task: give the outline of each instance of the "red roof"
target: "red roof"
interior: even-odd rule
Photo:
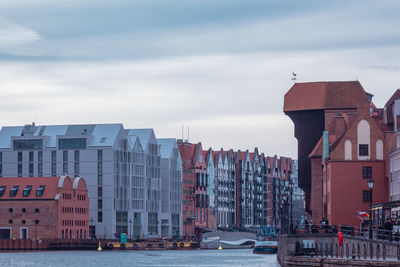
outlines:
[[[366,92],[358,81],[342,81],[338,82],[321,82],[299,83],[294,84],[290,90],[285,94],[284,101],[284,111],[287,112],[291,111],[310,110],[332,108],[355,108],[360,104],[368,104],[369,102]]]
[[[67,176],[62,176],[60,177],[4,177],[0,178],[0,191],[4,193],[0,197],[1,200],[8,199],[55,199],[56,196],[60,188],[64,188],[73,189],[74,181],[76,180],[78,184],[80,179],[84,182],[83,178],[78,178],[72,179]],[[41,191],[40,187],[44,189],[41,195],[37,196],[37,190]],[[16,190],[16,195],[11,196],[11,191]],[[26,194],[24,197],[24,191],[25,190]],[[86,190],[86,183],[84,187]]]

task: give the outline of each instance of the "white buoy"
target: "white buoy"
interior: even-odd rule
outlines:
[[[99,246],[97,250],[100,251],[102,251],[101,244],[100,240],[99,242]]]
[[[222,250],[222,247],[221,242],[220,240],[218,250]]]

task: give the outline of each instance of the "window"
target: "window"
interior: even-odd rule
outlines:
[[[29,177],[33,177],[34,175],[34,164],[33,163],[29,163]]]
[[[359,156],[368,156],[369,154],[369,145],[367,144],[359,144]]]
[[[38,150],[43,148],[43,143],[41,139],[37,139],[33,140],[14,140],[13,145],[14,150]]]
[[[22,152],[18,152],[18,162],[22,162],[22,158],[23,158]]]
[[[40,212],[39,208],[35,208],[35,213],[39,213]]]
[[[13,221],[11,218],[8,222],[9,222],[10,225],[11,223],[12,225]]]
[[[41,197],[43,194],[44,189],[45,191],[45,185],[41,185],[37,188],[36,192],[36,196],[39,197]]]
[[[63,160],[64,162],[68,161],[68,151],[63,151]]]
[[[103,171],[103,166],[102,162],[98,162],[98,173],[102,173]]]
[[[370,166],[363,166],[362,169],[362,177],[365,178],[372,178],[372,167]]]
[[[51,174],[53,177],[56,176],[56,163],[54,163],[56,162],[52,163],[51,168]]]
[[[56,159],[56,151],[51,151],[51,155],[52,161],[54,161],[55,163]]]
[[[9,208],[8,212],[9,210],[9,213],[13,213],[13,208]]]
[[[21,209],[22,213],[26,213],[26,208],[23,208]]]
[[[103,175],[102,174],[98,174],[98,185],[102,185],[103,183]]]
[[[33,162],[34,160],[34,153],[35,152],[31,151],[29,153],[29,162]]]
[[[18,163],[18,177],[22,177],[22,163]]]
[[[25,188],[24,187],[23,193],[23,197],[28,197],[30,194],[32,187],[33,186],[29,185]]]
[[[39,224],[40,221],[36,219],[35,222],[35,224]]]
[[[102,198],[102,188],[100,185],[98,188],[98,198]]]
[[[15,197],[18,191],[19,187],[20,186],[13,186],[15,187],[11,188],[10,193],[10,197]]]
[[[22,224],[26,224],[26,221],[24,220],[21,221]]]
[[[65,162],[63,164],[63,174],[67,174],[68,172],[68,164],[69,163]]]
[[[79,161],[80,159],[80,151],[79,150],[75,150],[74,153],[74,159],[75,161]]]
[[[371,202],[372,200],[372,191],[370,190],[363,190],[362,196],[363,200],[363,202]]]
[[[100,210],[98,213],[98,222],[102,222],[102,213]]]
[[[6,186],[0,186],[0,197],[2,197],[3,196],[6,189]]]
[[[102,150],[98,150],[98,161],[102,161],[103,159],[103,151]]]
[[[86,149],[86,138],[75,138],[73,139],[59,139],[59,149]]]

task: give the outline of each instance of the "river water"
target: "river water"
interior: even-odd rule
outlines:
[[[254,255],[251,249],[217,250],[199,250],[181,250],[175,251],[171,250],[165,251],[104,251],[100,252],[94,251],[57,251],[0,253],[0,266],[5,266],[9,267],[14,266],[32,266],[70,267],[81,266],[86,267],[97,266],[95,267],[105,266],[109,267],[118,266],[215,266],[249,266],[253,267],[258,266],[280,266],[277,261],[276,254],[270,255]]]

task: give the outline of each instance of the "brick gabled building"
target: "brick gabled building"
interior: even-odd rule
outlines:
[[[183,165],[182,169],[183,171],[183,188],[182,201],[183,235],[186,237],[191,237],[195,235],[195,227],[207,227],[207,205],[208,201],[206,192],[207,184],[207,172],[203,149],[201,143],[193,144],[179,139],[177,142]]]
[[[246,228],[253,227],[254,221],[254,192],[253,169],[251,163],[250,154],[248,150],[243,152],[239,151],[235,153],[236,177],[236,218],[237,226]]]
[[[51,238],[84,239],[89,238],[89,202],[86,184],[83,178],[79,177],[72,179],[67,176],[51,177],[0,178],[0,215],[0,239],[18,238],[23,239],[44,239]]]

